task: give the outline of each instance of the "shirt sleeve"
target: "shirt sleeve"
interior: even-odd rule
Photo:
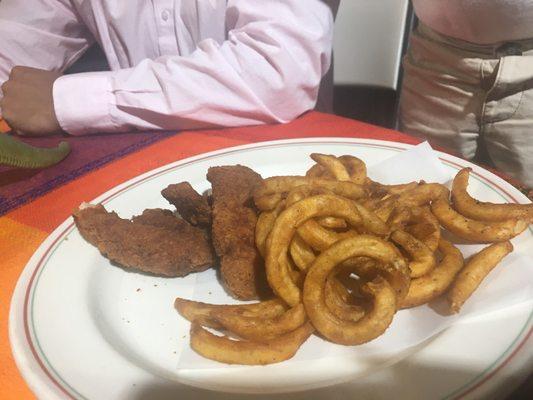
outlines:
[[[92,38],[71,7],[69,0],[0,0],[0,85],[7,80],[11,69],[15,66],[25,66],[50,70],[62,71],[82,55],[90,45]]]
[[[61,77],[54,83],[54,101],[56,114],[63,129],[74,135],[106,131],[115,132],[139,129],[162,129],[169,130],[192,129],[219,126],[237,126],[289,121],[315,106],[320,80],[329,68],[332,48],[333,18],[331,10],[325,1],[318,0],[228,0],[226,16],[227,38],[222,44],[210,39],[199,43],[196,50],[188,56],[164,56],[154,60],[146,59],[133,68],[109,72],[87,73]]]

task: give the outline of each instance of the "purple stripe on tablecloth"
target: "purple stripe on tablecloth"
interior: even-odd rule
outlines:
[[[61,141],[68,141],[71,147],[71,153],[67,158],[57,165],[40,170],[15,169],[4,167],[0,167],[0,216],[64,184],[112,161],[170,136],[174,134],[169,132],[144,132],[136,133],[98,135],[71,137],[19,138],[30,144],[41,147],[54,147]]]

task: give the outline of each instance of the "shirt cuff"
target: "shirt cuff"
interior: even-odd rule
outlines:
[[[62,129],[72,135],[80,135],[103,132],[111,132],[121,130],[114,122],[111,115],[114,99],[112,90],[111,77],[112,72],[89,72],[62,76],[55,81],[53,87],[53,98],[56,117]]]

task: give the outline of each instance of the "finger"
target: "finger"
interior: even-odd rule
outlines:
[[[16,79],[21,77],[25,75],[27,71],[31,69],[32,68],[21,66],[14,66],[11,70],[9,76],[10,79]]]
[[[7,95],[10,90],[11,84],[12,83],[8,80],[1,85],[1,89],[5,97]]]

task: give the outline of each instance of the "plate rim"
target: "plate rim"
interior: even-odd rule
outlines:
[[[51,383],[69,398],[74,398],[71,393],[58,382],[43,363],[34,347],[27,322],[27,310],[29,293],[32,291],[35,277],[47,256],[63,237],[70,232],[74,224],[72,217],[68,217],[65,221],[58,226],[39,246],[22,271],[12,296],[9,317],[9,335],[12,352],[19,371],[32,390],[37,393],[37,389],[47,388],[48,395],[52,393],[49,387]],[[279,146],[316,143],[321,145],[328,144],[364,145],[392,149],[400,151],[414,147],[415,145],[400,142],[374,139],[337,137],[320,137],[289,139],[257,142],[243,145],[226,147],[179,160],[151,170],[141,174],[117,185],[95,198],[92,202],[108,202],[126,190],[141,184],[147,180],[156,178],[161,175],[174,169],[196,162],[222,155],[228,155],[235,152]],[[515,355],[520,352],[533,331],[533,326],[524,334],[531,322],[533,312],[531,312],[527,321],[515,338],[503,353],[478,375],[462,386],[449,393],[445,398],[460,399],[479,388],[499,371],[506,366]],[[503,193],[507,199],[519,203],[529,203],[527,197],[495,174],[470,162],[449,154],[435,150],[438,154],[440,160],[457,168],[468,166],[472,167],[474,176],[494,190],[493,186]],[[24,325],[24,338],[29,346],[32,356],[48,379],[48,382],[41,382],[41,376],[25,363],[24,347],[17,336],[19,333],[16,326],[19,295],[25,284],[23,313]],[[31,266],[35,267],[28,280],[27,271]]]

